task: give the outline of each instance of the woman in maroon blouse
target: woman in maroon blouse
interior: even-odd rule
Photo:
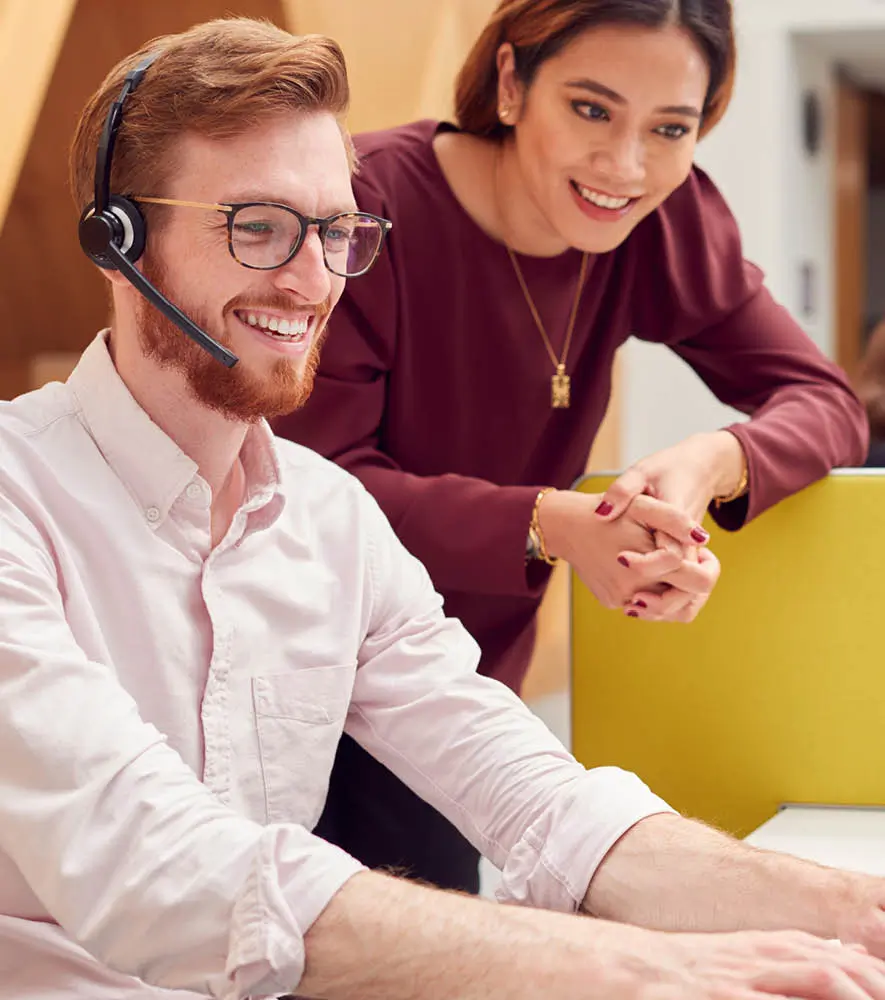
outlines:
[[[481,669],[518,690],[531,657],[536,614],[548,577],[547,557],[567,557],[601,601],[638,618],[691,620],[715,582],[719,567],[696,524],[710,504],[718,522],[732,529],[838,466],[864,460],[866,419],[846,380],[766,291],[759,270],[743,260],[736,222],[712,181],[692,164],[696,143],[726,111],[734,74],[734,37],[729,0],[502,0],[469,56],[456,83],[456,126],[427,120],[356,139],[361,165],[354,182],[358,205],[395,223],[386,252],[371,275],[349,286],[333,318],[313,394],[306,408],[281,422],[279,431],[329,456],[359,477],[379,501],[405,545],[425,563],[451,615],[460,617],[482,647]],[[667,345],[690,364],[720,400],[752,416],[748,422],[690,438],[637,464],[603,498],[567,490],[581,473],[609,401],[614,353],[630,335]],[[456,832],[348,739],[344,739],[319,832],[372,866],[395,865],[441,885],[476,891],[478,857]]]

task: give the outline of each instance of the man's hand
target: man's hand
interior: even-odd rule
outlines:
[[[593,915],[666,931],[801,930],[825,939],[860,945],[885,960],[885,879],[825,867],[784,854],[754,848],[704,824],[677,816],[661,814],[640,821],[615,844],[596,871],[584,902],[584,909]]]
[[[710,983],[712,988],[700,995],[721,998],[751,998],[771,995],[794,998],[840,997],[846,1000],[864,997],[881,997],[885,988],[885,967],[861,948],[843,945],[837,941],[828,941],[797,931],[767,932],[747,931],[727,934],[670,934],[668,944],[676,956],[671,976],[677,977],[681,969],[702,983]],[[696,996],[692,989],[684,989],[682,996]]]
[[[705,601],[719,577],[719,561],[703,547],[709,538],[698,523],[672,505],[648,496],[638,496],[618,518],[599,516],[601,497],[568,491],[554,491],[544,496],[539,509],[539,519],[549,552],[568,561],[601,604],[610,608],[623,608],[630,616],[661,620],[691,620]],[[671,547],[660,547],[655,543],[658,532],[675,541]],[[643,594],[644,600],[636,604],[636,594]],[[692,554],[684,558],[683,548]]]
[[[842,872],[846,892],[837,896],[834,935],[844,942],[859,943],[873,954],[885,959],[885,879],[851,872]]]

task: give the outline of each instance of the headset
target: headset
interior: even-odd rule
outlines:
[[[83,210],[78,225],[79,243],[85,254],[98,266],[107,270],[117,270],[154,306],[202,348],[228,368],[237,364],[239,358],[211,337],[163,295],[134,265],[143,253],[147,234],[146,222],[138,206],[131,199],[109,193],[114,146],[122,121],[123,107],[126,100],[138,87],[147,70],[160,53],[156,52],[149,55],[127,74],[120,94],[110,107],[97,150],[94,189],[94,201]]]

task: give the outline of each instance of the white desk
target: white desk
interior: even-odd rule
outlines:
[[[753,846],[787,853],[828,866],[885,876],[885,808],[858,808],[815,806],[787,806],[744,839]],[[500,873],[484,858],[481,863],[482,895],[492,897],[500,881]]]
[[[784,852],[825,865],[885,876],[885,808],[861,808],[814,806],[786,806],[746,838],[746,842],[757,847]]]

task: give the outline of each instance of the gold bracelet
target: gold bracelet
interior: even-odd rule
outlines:
[[[736,488],[726,495],[714,497],[715,505],[717,509],[723,505],[734,501],[745,495],[748,490],[749,482],[749,472],[746,457],[744,457],[743,467],[740,480]]]
[[[550,555],[547,548],[545,538],[540,524],[539,515],[540,506],[541,502],[546,495],[551,492],[555,492],[555,488],[551,487],[546,487],[539,492],[535,500],[533,507],[529,531],[530,537],[537,538],[538,558],[553,567],[557,563],[558,557]]]

